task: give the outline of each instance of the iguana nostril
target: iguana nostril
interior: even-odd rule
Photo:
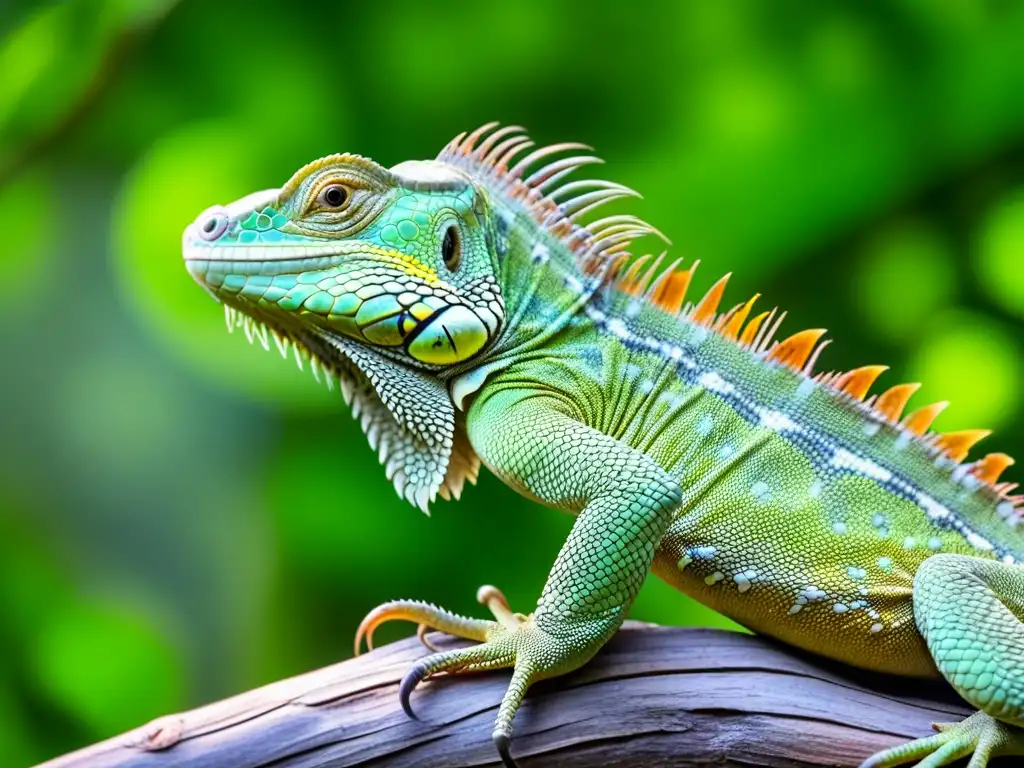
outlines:
[[[226,231],[228,224],[228,219],[227,215],[221,212],[213,212],[207,214],[200,219],[198,229],[200,237],[204,240],[209,241],[213,241],[217,239]]]

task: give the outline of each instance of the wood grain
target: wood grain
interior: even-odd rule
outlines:
[[[672,628],[629,623],[589,665],[573,674],[534,686],[517,718],[513,751],[523,768],[594,766],[738,765],[747,766],[855,766],[873,752],[929,733],[932,721],[958,720],[970,712],[943,684],[872,675],[791,651],[764,638],[716,630]],[[496,673],[439,678],[422,683],[411,701],[421,720],[409,720],[398,706],[397,687],[402,674],[426,651],[414,637],[349,660],[184,713],[167,716],[122,735],[45,763],[46,768],[170,768],[180,766],[251,768],[257,766],[495,766],[497,756],[489,737],[508,674]],[[454,647],[460,642],[440,635],[430,636],[440,647]]]

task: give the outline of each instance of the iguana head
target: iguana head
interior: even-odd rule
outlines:
[[[351,339],[405,365],[434,370],[465,362],[483,350],[498,334],[504,321],[504,307],[496,276],[494,236],[485,195],[460,171],[437,162],[407,162],[388,170],[358,155],[336,155],[313,162],[297,172],[282,188],[253,194],[227,206],[216,206],[202,213],[184,232],[184,254],[189,272],[221,302],[266,325],[277,334],[310,346],[318,346],[312,337]]]
[[[657,231],[634,216],[615,215],[583,223],[598,206],[636,193],[620,185],[598,180],[565,181],[574,170],[598,162],[582,144],[564,143],[537,148],[519,127],[488,124],[449,143],[434,161],[412,161],[387,169],[362,157],[345,154],[320,159],[301,169],[281,188],[255,193],[231,204],[208,209],[185,229],[183,255],[191,275],[224,305],[229,330],[238,325],[268,348],[271,333],[283,355],[292,346],[298,363],[307,358],[315,375],[321,369],[338,378],[344,395],[400,495],[425,511],[436,494],[458,496],[465,480],[474,480],[480,463],[469,444],[456,411],[495,369],[506,363],[516,350],[558,327],[594,293],[624,260],[632,240]]]

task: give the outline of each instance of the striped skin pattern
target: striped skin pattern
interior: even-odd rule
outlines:
[[[783,314],[753,311],[755,298],[720,311],[728,275],[695,302],[685,302],[694,267],[629,254],[635,240],[663,235],[635,216],[595,214],[601,205],[636,193],[608,181],[567,179],[594,159],[578,143],[536,148],[519,128],[487,126],[452,141],[435,161],[405,162],[388,170],[356,155],[335,155],[307,165],[285,185],[203,213],[184,233],[185,262],[195,279],[224,305],[228,324],[269,349],[271,343],[339,386],[400,495],[425,511],[436,496],[458,498],[466,481],[475,481],[481,462],[519,493],[578,516],[533,613],[514,614],[495,588],[480,591],[495,620],[472,619],[411,599],[385,604],[367,616],[357,633],[356,650],[381,622],[401,618],[479,641],[473,648],[428,656],[410,670],[400,689],[405,709],[416,683],[437,672],[513,668],[492,737],[509,766],[513,717],[531,682],[579,668],[618,629],[649,571],[752,629],[849,664],[896,674],[944,676],[980,713],[931,737],[869,758],[865,766],[888,766],[920,759],[932,767],[971,753],[973,768],[1000,754],[1024,754],[1024,501],[1000,475],[1013,460],[999,453],[968,461],[968,450],[988,432],[931,433],[928,427],[945,404],[926,405],[904,416],[914,383],[869,394],[883,366],[817,373],[825,333],[815,328],[776,340]]]

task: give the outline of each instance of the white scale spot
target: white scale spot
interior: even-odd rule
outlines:
[[[870,628],[871,633],[876,633],[881,632],[884,627],[881,623],[874,623]]]
[[[810,378],[805,378],[799,385],[796,390],[796,396],[801,399],[809,397],[814,390],[815,386],[814,380]]]
[[[993,549],[993,544],[973,531],[971,531],[966,534],[966,538],[969,544],[977,549],[984,551],[989,551]]]
[[[857,581],[862,580],[866,577],[867,573],[865,569],[853,566],[848,567],[846,572],[850,579]]]
[[[827,597],[827,593],[821,590],[814,585],[809,585],[800,591],[793,606],[789,610],[789,615],[794,615],[798,613],[809,603],[818,601]]]
[[[833,605],[833,609],[835,613],[839,614],[847,612],[849,610],[848,606],[840,602],[838,602]]]
[[[654,380],[646,379],[641,381],[638,387],[639,391],[643,394],[648,394],[653,391],[655,384]]]
[[[721,571],[716,571],[710,575],[705,578],[705,583],[710,586],[715,584],[724,579],[724,575]]]
[[[730,445],[723,445],[719,450],[718,454],[721,459],[727,459],[733,456],[736,452],[734,448]]]
[[[695,427],[697,434],[702,437],[706,436],[712,431],[714,424],[713,420],[710,415],[704,414],[699,419]]]
[[[863,424],[862,430],[867,437],[874,437],[879,431],[881,427],[880,423],[873,421],[868,421]]]
[[[757,481],[750,487],[750,492],[753,497],[759,504],[763,504],[767,502],[771,499],[771,491],[767,483],[761,481]]]
[[[629,363],[624,367],[623,372],[625,379],[634,379],[640,376],[642,372],[641,368],[637,364]]]
[[[838,535],[845,535],[848,531],[848,527],[846,523],[841,521],[838,521],[832,524],[832,531]]]
[[[887,482],[893,478],[889,471],[869,460],[859,457],[844,448],[838,448],[831,460],[832,466],[841,469],[848,469],[881,482]]]
[[[929,549],[937,551],[942,548],[942,540],[937,536],[932,536],[928,541],[927,545]]]
[[[743,593],[749,590],[753,581],[756,580],[757,574],[756,569],[749,569],[734,576],[734,580],[740,593]]]
[[[701,375],[698,381],[701,386],[711,391],[726,395],[733,393],[735,388],[732,384],[724,380],[720,375],[713,371],[709,371]]]
[[[677,563],[677,567],[679,570],[683,570],[692,562],[693,558],[689,554],[685,554]]]
[[[632,319],[637,317],[641,311],[641,303],[635,300],[632,300],[626,305],[625,312],[626,317]]]
[[[798,431],[798,426],[790,418],[781,412],[769,410],[760,410],[759,415],[760,425],[777,432],[788,431]]]
[[[886,520],[885,516],[880,513],[876,513],[872,519],[872,525],[877,528],[886,526]]]
[[[717,552],[717,548],[712,545],[697,547],[691,550],[694,557],[705,559],[713,557]]]
[[[901,451],[907,448],[910,444],[913,438],[913,434],[905,430],[900,432],[893,444],[894,450]]]
[[[814,480],[811,484],[808,490],[808,495],[812,498],[816,498],[820,497],[823,489],[823,483],[819,480]]]
[[[621,339],[629,339],[630,335],[629,331],[624,322],[618,318],[612,318],[608,320],[606,327],[611,334]]]
[[[913,549],[916,545],[916,541],[914,537],[906,537],[903,542],[904,549],[908,550]]]
[[[879,557],[876,562],[879,568],[887,571],[892,568],[893,563],[892,559],[888,557]]]
[[[951,515],[949,509],[944,506],[925,494],[919,492],[918,497],[918,502],[924,509],[930,519],[948,519]]]

